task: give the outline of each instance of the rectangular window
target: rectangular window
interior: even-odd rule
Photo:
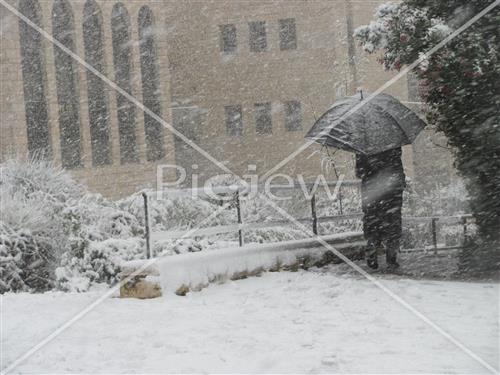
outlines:
[[[297,49],[296,27],[294,18],[289,18],[285,19],[279,19],[279,24],[280,50],[290,50]]]
[[[250,51],[255,52],[261,52],[266,50],[267,48],[266,25],[266,21],[255,21],[249,23],[249,37]]]
[[[237,35],[236,26],[233,24],[227,24],[225,25],[219,25],[220,37],[220,51],[226,53],[232,53],[236,52],[237,44]]]
[[[242,105],[232,105],[230,106],[225,106],[226,124],[227,133],[230,135],[241,136],[243,132],[242,113]]]
[[[298,101],[288,101],[284,103],[285,117],[285,129],[288,131],[297,131],[302,130],[302,114],[301,103]]]
[[[257,134],[272,134],[272,106],[270,102],[265,103],[256,103],[254,106],[255,112],[255,116],[256,130]]]

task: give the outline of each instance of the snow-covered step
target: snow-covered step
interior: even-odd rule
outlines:
[[[225,281],[239,279],[257,275],[262,272],[295,269],[339,261],[328,249],[323,246],[318,237],[304,239],[263,244],[251,244],[241,247],[235,247],[169,256],[155,259],[126,262],[122,267],[122,279],[127,278],[131,279],[122,285],[120,292],[121,297],[152,298],[162,294],[174,293],[178,295],[184,295],[189,291],[197,291],[207,286],[211,283],[221,283]],[[321,240],[325,241],[348,257],[353,258],[360,256],[366,243],[361,232],[349,232],[340,234],[321,236]]]

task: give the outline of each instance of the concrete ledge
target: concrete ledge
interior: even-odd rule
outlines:
[[[252,244],[241,247],[234,247],[158,258],[156,262],[130,279],[120,290],[120,297],[151,298],[170,293],[180,295],[184,295],[190,291],[198,291],[206,287],[211,283],[222,283],[228,280],[236,280],[259,275],[263,272],[274,272],[282,270],[291,270],[306,269],[313,266],[323,266],[330,263],[338,263],[342,261],[334,253],[323,246],[319,239],[317,237],[297,240],[263,244]],[[350,259],[357,259],[362,257],[366,243],[361,232],[351,232],[335,235],[321,236],[320,238]],[[146,260],[128,262],[123,265],[121,276],[125,278],[136,272],[146,264]]]

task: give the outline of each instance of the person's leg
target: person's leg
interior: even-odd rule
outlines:
[[[380,246],[381,241],[380,240],[379,229],[380,223],[378,209],[378,205],[371,203],[366,206],[364,211],[363,226],[364,234],[367,241],[367,246],[365,252],[365,256],[369,267],[374,269],[378,268],[377,254],[377,250]]]
[[[402,234],[402,219],[401,215],[402,201],[402,193],[397,193],[390,199],[387,211],[386,212],[386,220],[387,230],[386,235],[386,262],[389,267],[398,267],[397,259],[397,255],[400,249],[400,242]]]

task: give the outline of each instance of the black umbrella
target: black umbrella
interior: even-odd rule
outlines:
[[[371,155],[412,143],[426,124],[412,111],[395,98],[387,94],[379,94],[373,97],[363,97],[363,93],[359,95],[344,98],[335,103],[329,110],[320,117],[306,135],[306,137],[324,145],[348,151],[367,155]],[[361,102],[366,99],[366,103]]]

